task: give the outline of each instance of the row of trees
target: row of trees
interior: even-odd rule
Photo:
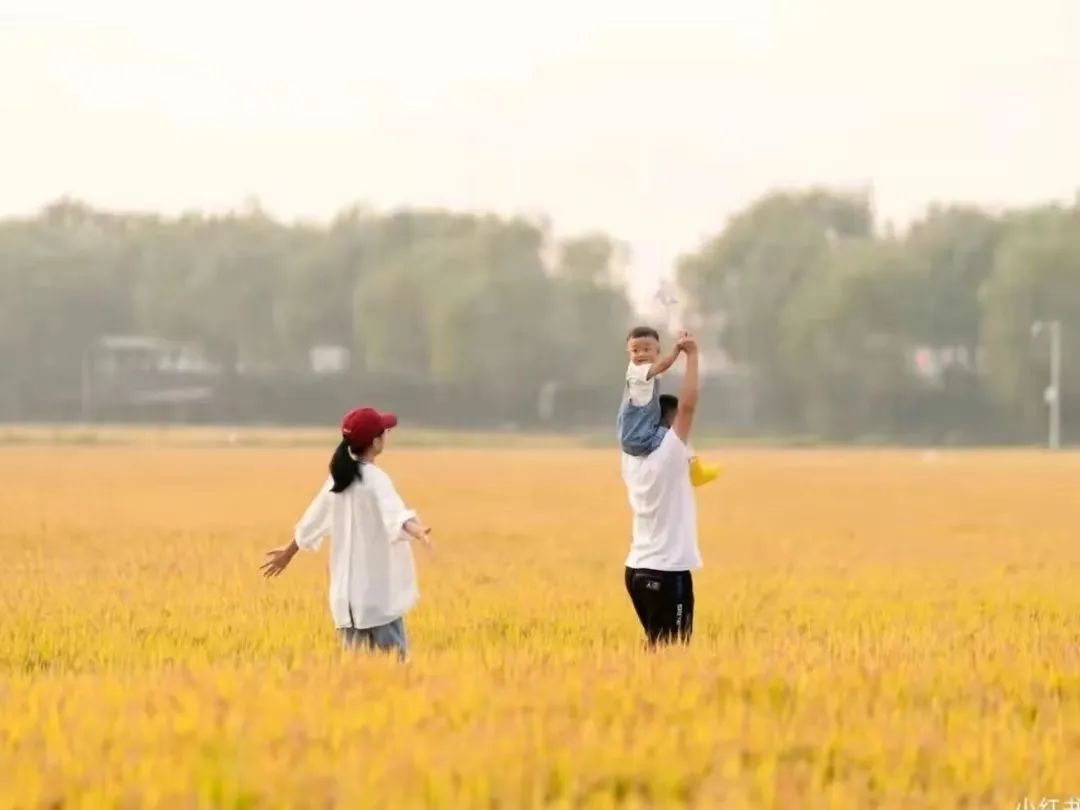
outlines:
[[[620,336],[634,317],[624,292],[626,249],[604,233],[556,241],[545,222],[433,211],[384,214],[351,208],[326,226],[281,224],[255,208],[233,215],[172,218],[105,213],[64,201],[29,219],[0,221],[0,417],[37,417],[35,402],[77,397],[84,347],[105,334],[144,334],[198,343],[229,377],[244,368],[284,374],[305,370],[312,345],[336,344],[353,350],[348,381],[410,380],[419,399],[451,386],[488,421],[533,421],[544,388],[597,392],[578,401],[594,424],[609,423],[620,369]],[[1035,320],[1061,320],[1066,329],[1064,413],[1080,413],[1080,203],[993,213],[970,207],[937,207],[901,234],[877,227],[871,201],[866,194],[815,190],[767,195],[733,218],[711,239],[679,261],[678,280],[704,339],[734,362],[707,409],[714,422],[731,430],[736,400],[746,404],[743,427],[761,433],[799,433],[839,440],[867,437],[936,441],[1036,440],[1044,426],[1047,348],[1030,333]]]
[[[735,217],[722,232],[680,262],[679,277],[700,324],[715,324],[723,344],[738,364],[753,370],[758,411],[771,427],[839,439],[872,436],[969,441],[1035,440],[1046,430],[1044,392],[1049,379],[1047,346],[1031,333],[1034,321],[1061,320],[1065,329],[1063,405],[1066,415],[1080,411],[1080,198],[1075,206],[1052,205],[994,214],[969,206],[935,207],[902,234],[877,231],[870,199],[864,194],[816,190],[768,195]]]
[[[432,211],[380,215],[360,209],[347,210],[326,227],[280,224],[256,209],[225,217],[187,216],[176,219],[104,213],[74,202],[61,202],[32,219],[0,223],[0,412],[19,413],[19,402],[40,401],[42,390],[68,396],[79,387],[83,347],[103,335],[140,334],[198,343],[227,376],[246,368],[281,374],[306,369],[312,345],[332,344],[352,349],[351,377],[476,387],[479,402],[509,401],[522,391],[535,404],[537,391],[548,379],[573,384],[611,374],[610,359],[631,316],[621,279],[627,252],[603,233],[553,241],[544,222]]]

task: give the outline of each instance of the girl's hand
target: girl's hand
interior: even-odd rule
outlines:
[[[279,576],[289,564],[297,551],[298,547],[294,541],[284,548],[269,551],[266,556],[269,558],[260,568],[265,578],[273,578]]]
[[[404,528],[405,532],[412,538],[423,542],[428,545],[430,545],[429,535],[431,534],[431,529],[423,524],[418,519],[411,519],[405,523]]]

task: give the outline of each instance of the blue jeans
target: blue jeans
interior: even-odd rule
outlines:
[[[623,452],[633,456],[647,456],[659,447],[667,431],[661,423],[661,411],[659,401],[659,384],[653,388],[653,395],[649,403],[643,406],[634,405],[630,400],[628,393],[624,395],[618,417],[618,429],[620,445]]]
[[[361,629],[355,628],[338,628],[343,649],[348,651],[361,649],[363,650],[389,652],[396,650],[399,657],[404,661],[408,651],[408,646],[404,623],[401,617],[387,624],[374,627]]]

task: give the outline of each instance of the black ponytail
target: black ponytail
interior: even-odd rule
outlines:
[[[329,467],[333,482],[331,493],[342,493],[357,480],[362,480],[361,462],[352,456],[347,440],[343,439],[336,449],[331,459]]]

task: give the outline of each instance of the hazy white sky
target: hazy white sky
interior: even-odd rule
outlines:
[[[693,248],[737,209],[773,186],[872,183],[881,216],[905,222],[934,200],[976,201],[991,205],[1072,198],[1080,184],[1080,0],[770,0],[511,2],[506,0],[305,2],[0,0],[0,215],[25,214],[66,193],[105,207],[165,210],[235,208],[252,195],[279,216],[325,219],[352,201],[387,208],[407,204],[550,214],[559,234],[600,227],[631,243],[636,292],[648,295],[679,253]]]

